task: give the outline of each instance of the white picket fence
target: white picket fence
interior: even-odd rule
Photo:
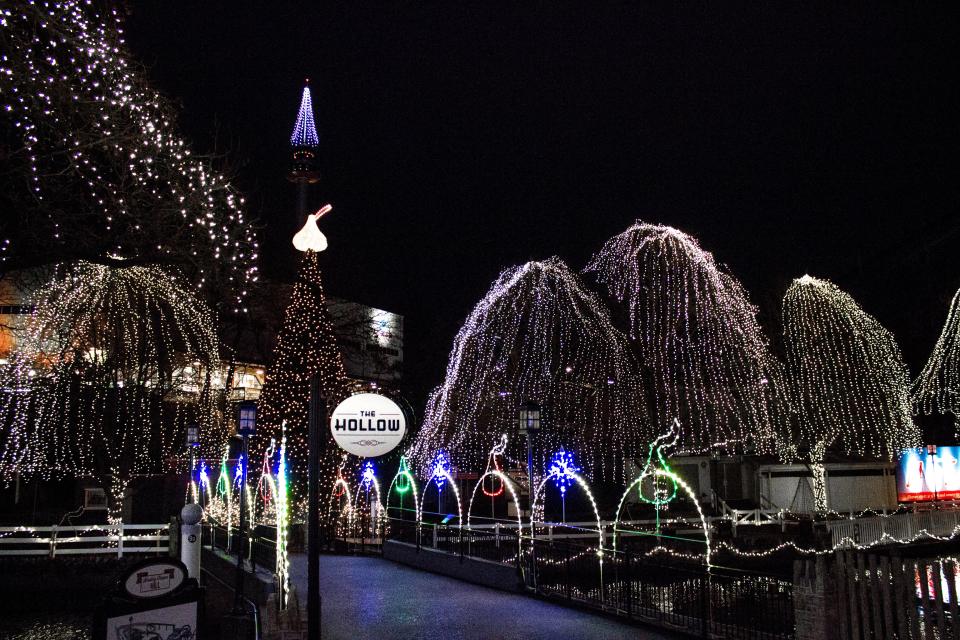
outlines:
[[[834,546],[854,547],[882,542],[909,541],[919,537],[931,536],[948,537],[953,536],[960,528],[960,510],[949,510],[912,512],[886,516],[830,521],[824,523],[831,534],[831,539]]]
[[[67,555],[114,555],[118,557],[140,553],[161,554],[169,552],[170,524],[121,524],[110,525],[11,527],[0,527],[0,556],[46,556],[53,557]]]

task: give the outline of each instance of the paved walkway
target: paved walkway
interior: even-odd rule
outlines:
[[[615,620],[547,602],[523,595],[507,593],[402,566],[379,558],[322,555],[320,561],[322,605],[322,636],[324,640],[554,640],[558,638],[574,640],[602,639],[607,640],[665,640],[676,636],[622,623]],[[307,563],[304,555],[293,555],[291,559],[292,579],[305,607]]]

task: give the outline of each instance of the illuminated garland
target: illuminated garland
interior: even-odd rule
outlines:
[[[800,444],[808,449],[810,460],[818,466],[828,450],[836,449],[850,455],[893,458],[903,449],[916,446],[919,441],[919,433],[910,416],[907,370],[893,336],[854,302],[852,298],[828,281],[806,276],[793,281],[783,300],[784,341],[786,350],[792,404],[799,418]],[[822,488],[817,492],[820,509],[826,508]]]
[[[626,307],[630,320],[630,333],[643,368],[643,389],[648,396],[645,403],[658,432],[680,417],[685,425],[678,444],[685,450],[697,453],[720,450],[743,451],[749,441],[761,452],[775,449],[777,430],[782,423],[775,395],[781,376],[779,365],[771,353],[756,318],[756,312],[740,282],[716,264],[712,255],[700,248],[696,240],[675,228],[638,222],[608,241],[585,268],[605,284],[610,295]],[[651,432],[641,440],[648,440],[656,434]]]
[[[472,507],[477,493],[477,489],[481,489],[483,493],[493,498],[503,493],[503,489],[505,486],[513,499],[517,512],[518,536],[522,530],[522,522],[520,514],[520,504],[518,495],[514,484],[509,478],[495,463],[496,456],[502,455],[506,448],[508,439],[504,433],[498,443],[491,449],[489,457],[490,462],[486,470],[480,477],[474,487],[468,505],[467,527],[470,527],[472,515]],[[488,494],[482,486],[487,477],[499,480],[500,484],[500,492],[496,494]]]
[[[951,413],[955,416],[960,415],[960,340],[960,291],[958,291],[951,302],[946,321],[935,347],[921,373],[912,386],[911,393],[913,412],[922,415]]]
[[[146,72],[133,61],[123,39],[121,13],[84,0],[64,0],[39,3],[25,0],[10,0],[0,12],[0,36],[5,54],[0,58],[0,95],[4,96],[0,117],[6,175],[16,177],[5,182],[6,215],[13,216],[0,241],[0,266],[4,271],[82,259],[118,264],[176,264],[197,289],[203,289],[232,312],[242,312],[249,286],[257,280],[255,228],[244,219],[243,199],[207,159],[194,156],[177,129],[174,105],[146,83]]]
[[[582,465],[600,478],[622,478],[624,461],[637,454],[636,441],[644,439],[648,426],[635,375],[635,366],[626,337],[612,326],[608,312],[561,260],[553,258],[540,262],[531,262],[503,271],[471,313],[454,340],[443,385],[433,391],[427,405],[423,426],[412,445],[411,454],[421,466],[428,468],[432,454],[441,448],[448,451],[455,466],[474,469],[485,461],[490,442],[501,434],[517,432],[517,408],[528,399],[548,408],[544,428],[537,436],[537,447],[542,455],[564,443],[579,450]],[[526,457],[521,443],[515,443],[511,452],[514,458]]]

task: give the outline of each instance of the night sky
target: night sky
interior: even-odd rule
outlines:
[[[294,187],[286,181],[290,137],[305,76],[313,87],[324,178],[318,196],[336,207],[321,223],[332,247],[322,256],[327,292],[406,315],[406,383],[415,404],[442,379],[447,353],[462,321],[503,267],[556,254],[579,270],[594,251],[636,219],[676,226],[698,238],[750,291],[769,336],[777,341],[780,300],[791,279],[805,273],[833,280],[895,334],[915,376],[931,351],[960,280],[957,153],[960,149],[960,19],[923,4],[841,6],[809,3],[609,4],[516,3],[131,2],[126,38],[159,89],[182,105],[182,126],[199,151],[226,153],[262,229],[265,273],[283,278],[293,265]]]

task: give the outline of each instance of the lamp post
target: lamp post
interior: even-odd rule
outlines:
[[[529,489],[529,497],[528,504],[532,535],[531,542],[531,579],[535,588],[536,580],[535,541],[533,537],[533,521],[534,515],[533,506],[535,487],[533,473],[532,448],[532,434],[540,430],[541,422],[541,407],[537,404],[528,400],[518,411],[518,425],[520,434],[525,436],[527,448],[527,465]]]
[[[196,451],[199,444],[199,425],[195,422],[190,422],[187,426],[186,444],[190,454],[190,460],[189,483],[188,488],[192,502],[200,503],[200,499],[194,477],[196,462]]]
[[[247,471],[249,466],[248,453],[248,437],[255,435],[257,407],[255,401],[242,401],[238,407],[237,434],[242,438],[242,448],[243,464],[241,468],[242,477],[240,491],[240,520],[239,524],[240,536],[240,542],[237,554],[237,564],[234,609],[233,614],[238,615],[244,615],[244,583],[243,558],[245,546],[245,537],[247,537],[246,508]]]

